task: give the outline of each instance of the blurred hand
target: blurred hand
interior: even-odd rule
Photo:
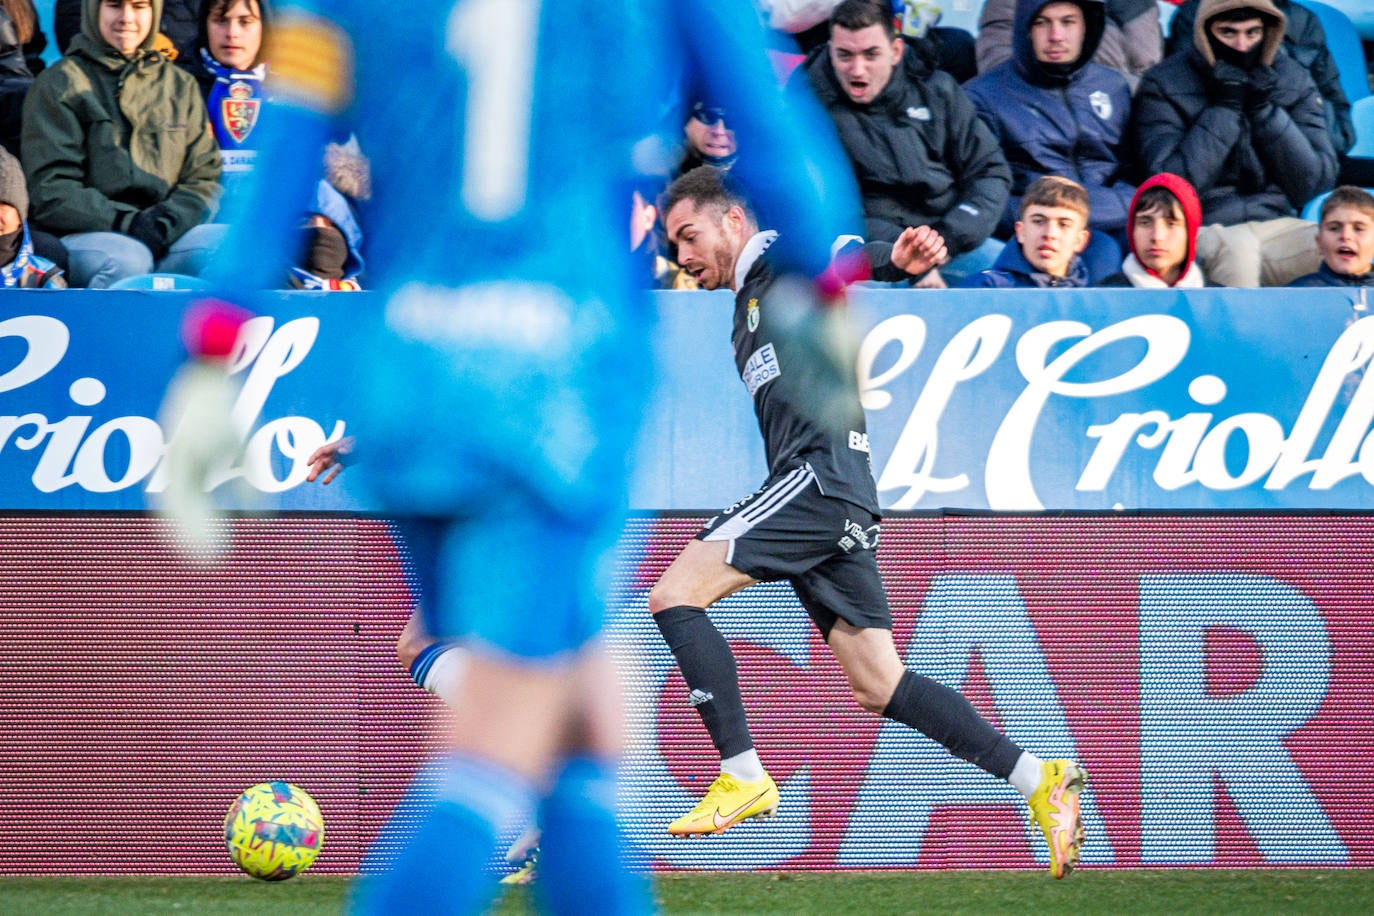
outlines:
[[[355,441],[353,437],[345,437],[327,443],[316,450],[308,460],[310,470],[306,478],[306,482],[314,482],[324,473],[321,485],[328,485],[341,473],[348,463],[354,447]]]
[[[863,417],[858,395],[856,359],[859,342],[842,294],[822,289],[803,277],[792,275],[779,278],[765,295],[762,307],[768,316],[780,352],[781,374],[771,384],[777,385],[786,398],[820,426],[827,435],[844,436],[850,430],[858,429]]]
[[[251,314],[232,303],[207,298],[189,307],[181,325],[182,340],[192,357],[172,376],[157,417],[168,442],[161,473],[164,486],[155,498],[157,511],[172,521],[180,547],[195,559],[214,559],[227,544],[224,529],[216,524],[218,512],[211,494],[215,474],[227,468],[238,457],[247,431],[235,427],[233,415],[237,392],[230,379],[230,363],[242,327]]]
[[[948,261],[948,250],[944,239],[937,231],[927,225],[918,227],[907,227],[894,242],[891,257],[893,264],[910,275],[919,276],[934,268],[942,265]]]
[[[219,514],[211,494],[212,475],[236,458],[243,442],[231,419],[236,395],[224,360],[194,359],[186,363],[171,380],[159,412],[159,423],[169,437],[164,463],[166,484],[156,504],[159,512],[172,521],[179,546],[193,558],[212,559],[223,551],[227,543],[223,530],[216,523]]]

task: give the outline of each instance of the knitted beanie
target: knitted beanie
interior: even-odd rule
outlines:
[[[18,212],[21,220],[28,221],[29,199],[24,172],[19,160],[0,146],[0,202],[12,205]]]

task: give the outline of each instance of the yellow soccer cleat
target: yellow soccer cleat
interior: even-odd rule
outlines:
[[[1042,761],[1040,784],[1029,799],[1031,821],[1040,827],[1049,849],[1051,875],[1058,880],[1066,877],[1078,863],[1085,830],[1080,809],[1080,795],[1087,781],[1087,773],[1082,767],[1070,760]]]
[[[701,802],[690,812],[669,825],[668,832],[675,836],[690,836],[718,834],[747,819],[772,817],[776,812],[779,804],[779,794],[773,779],[765,774],[762,780],[749,782],[739,780],[723,772],[713,782]]]
[[[503,885],[528,885],[534,883],[537,878],[537,857],[532,856],[517,870],[504,876],[499,883]]]

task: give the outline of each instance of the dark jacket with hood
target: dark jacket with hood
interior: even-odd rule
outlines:
[[[1324,261],[1316,272],[1302,276],[1288,283],[1287,287],[1346,287],[1351,288],[1374,287],[1374,270],[1359,275],[1338,273],[1332,270]]]
[[[1124,227],[1127,206],[1135,188],[1123,182],[1123,140],[1129,120],[1131,93],[1122,74],[1090,61],[1106,28],[1103,0],[1072,0],[1083,9],[1087,28],[1079,60],[1063,67],[1038,62],[1031,46],[1030,22],[1050,0],[1018,0],[1012,58],[965,85],[966,91],[999,140],[1013,171],[1012,194],[1002,218],[999,234],[1009,234],[1020,208],[1020,197],[1032,182],[1049,174],[1070,178],[1085,186],[1090,198],[1090,227],[1115,233]]]
[[[120,54],[100,37],[96,17],[101,0],[85,0],[87,13],[82,33],[73,39],[67,55],[37,76],[24,106],[22,158],[29,185],[32,219],[39,227],[58,234],[97,231],[127,232],[138,213],[158,207],[152,215],[163,243],[169,245],[208,217],[218,196],[220,156],[195,79],[152,49],[162,0],[153,0],[154,29],[130,59]]]
[[[1081,256],[1075,256],[1070,263],[1065,277],[1054,277],[1038,271],[1026,258],[1020,245],[1014,238],[1006,244],[991,268],[969,275],[956,285],[961,288],[1082,288],[1090,285],[1090,277],[1087,265]]]
[[[1356,138],[1351,115],[1351,105],[1342,88],[1339,71],[1328,48],[1324,30],[1318,17],[1308,9],[1290,0],[1272,0],[1273,4],[1287,19],[1283,40],[1284,49],[1308,71],[1326,103],[1326,115],[1334,146],[1339,154],[1350,150]],[[1170,23],[1170,33],[1165,45],[1165,54],[1170,55],[1193,48],[1196,18],[1200,0],[1185,0],[1178,8]]]
[[[0,145],[15,156],[19,156],[23,103],[34,78],[24,50],[20,44],[16,27],[11,17],[0,8]]]
[[[1000,147],[956,81],[946,72],[931,69],[921,56],[907,47],[889,82],[871,104],[854,104],[836,79],[827,44],[812,50],[802,69],[837,128],[861,190],[867,238],[891,242],[908,226],[928,225],[941,233],[952,256],[973,249],[983,242],[993,230],[1005,207],[1011,175]]]
[[[1202,203],[1204,222],[1228,225],[1294,215],[1310,198],[1335,185],[1337,158],[1327,126],[1324,102],[1306,70],[1281,49],[1284,17],[1270,0],[1204,0],[1194,31],[1194,47],[1170,57],[1147,73],[1136,96],[1133,123],[1144,168],[1152,173],[1169,172],[1182,176],[1196,188]],[[1223,60],[1220,64],[1205,31],[1205,22],[1217,14],[1240,7],[1255,8],[1267,22],[1266,35],[1253,63],[1245,67]]]

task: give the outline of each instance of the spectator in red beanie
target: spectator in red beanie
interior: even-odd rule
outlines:
[[[1159,173],[1146,180],[1136,191],[1128,208],[1127,237],[1129,252],[1122,265],[1122,271],[1103,280],[1100,285],[1145,288],[1202,288],[1206,283],[1202,268],[1196,261],[1197,238],[1202,218],[1201,204],[1194,188],[1184,179],[1172,173]]]

